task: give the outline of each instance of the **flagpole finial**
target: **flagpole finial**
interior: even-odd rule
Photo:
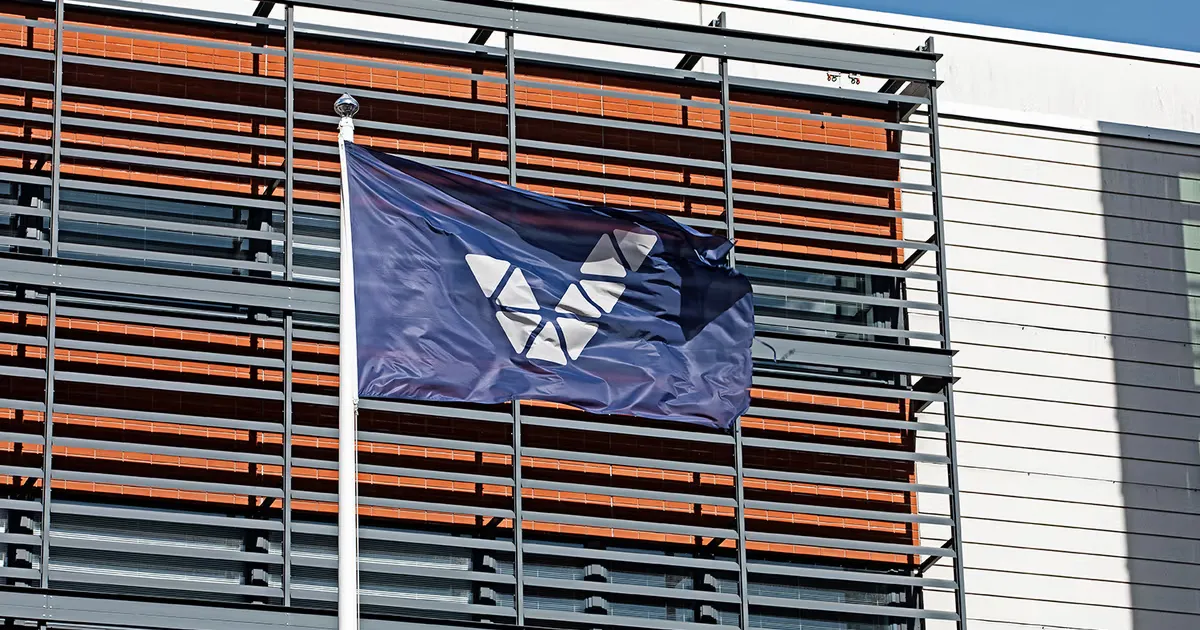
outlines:
[[[334,102],[334,112],[340,116],[338,127],[339,133],[339,144],[347,141],[354,142],[354,125],[353,118],[358,112],[360,108],[358,101],[349,94],[344,93]]]
[[[344,118],[353,118],[358,112],[360,108],[358,101],[349,94],[343,94],[335,101],[334,108],[335,113]]]

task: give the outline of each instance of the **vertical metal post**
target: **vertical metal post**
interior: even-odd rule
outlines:
[[[745,519],[744,514],[745,508],[744,485],[744,452],[743,448],[741,419],[739,418],[734,434],[735,464],[735,488],[737,547],[737,556],[739,572],[739,598],[740,602],[739,621],[739,627],[745,630],[750,628],[749,617],[749,601],[747,559]]]
[[[50,527],[51,511],[52,447],[53,437],[53,424],[56,330],[56,306],[57,296],[56,289],[50,287],[47,300],[47,338],[45,370],[45,413],[43,417],[43,450],[41,537],[40,564],[40,588],[49,588]]]
[[[294,151],[294,7],[288,3],[285,7],[285,110],[286,114],[285,127],[285,255],[284,259],[285,273],[285,280],[290,281],[294,279],[293,260],[294,220],[294,169],[293,165]]]
[[[507,117],[507,149],[508,183],[511,187],[517,184],[516,138],[515,85],[515,59],[514,36],[513,32],[507,32],[505,36],[506,56],[506,95]]]
[[[522,483],[521,436],[521,414],[520,401],[515,398],[512,402],[512,414],[513,428],[512,432],[513,498],[513,506],[514,580],[514,607],[516,611],[516,624],[520,626],[525,624],[525,616],[523,592],[524,586],[523,545]],[[515,53],[514,34],[509,30],[505,35],[506,63],[507,148],[508,183],[511,187],[517,184],[517,165],[515,81]]]
[[[287,311],[284,315],[283,368],[284,407],[283,458],[283,534],[282,547],[283,563],[281,580],[284,606],[291,606],[292,536],[292,452],[293,430],[293,314]],[[285,127],[285,281],[294,280],[293,257],[294,219],[294,70],[294,6],[288,3],[285,7],[285,110],[286,114]]]
[[[55,5],[56,16],[55,23],[54,78],[53,117],[52,123],[51,196],[49,224],[50,256],[57,257],[59,248],[60,180],[61,166],[61,143],[63,76],[63,45],[65,4],[64,0],[56,0]]]
[[[292,534],[292,453],[293,431],[293,317],[292,313],[286,312],[284,316],[283,360],[283,383],[284,397],[283,420],[282,518],[283,522],[282,550],[283,564],[281,578],[283,593],[283,606],[291,606]]]
[[[55,368],[57,289],[49,286],[47,300],[45,377],[43,433],[42,503],[40,565],[40,588],[49,588],[50,531],[51,527],[51,495]],[[63,42],[65,5],[64,0],[55,0],[54,92],[52,129],[51,192],[49,225],[50,257],[57,257],[59,248],[59,232],[62,104],[63,84]]]
[[[739,627],[744,630],[750,627],[745,517],[744,478],[744,457],[741,421],[739,417],[734,433],[735,481],[735,500],[737,543],[737,558],[739,573]],[[729,59],[722,56],[719,60],[721,119],[723,142],[723,189],[725,198],[724,209],[726,220],[727,238],[732,242],[735,238],[735,226],[733,188],[732,132],[729,87]],[[727,28],[727,14],[721,11],[716,22],[717,28]],[[731,267],[735,266],[735,247],[730,250],[728,260]]]
[[[514,572],[515,585],[514,590],[514,606],[517,618],[516,625],[523,626],[525,622],[524,600],[523,596],[524,578],[523,555],[523,531],[522,498],[521,494],[522,484],[521,441],[521,413],[520,402],[514,399],[512,403],[513,425],[512,437],[513,453],[513,514]]]
[[[724,207],[726,221],[727,237],[732,242],[735,238],[735,228],[733,194],[732,142],[731,137],[731,115],[729,101],[729,78],[728,61],[726,57],[719,58],[721,121],[723,140],[723,190],[725,198]],[[717,20],[717,28],[726,28],[726,12],[721,12]],[[733,266],[735,257],[731,249],[728,262]]]
[[[941,306],[940,325],[944,349],[951,349],[951,322],[949,312],[949,298],[944,221],[944,205],[940,164],[940,141],[936,82],[930,82],[929,122],[931,133],[932,183],[934,187],[933,197],[937,250],[938,293]],[[944,405],[945,420],[947,428],[946,441],[950,495],[950,513],[953,524],[953,546],[955,555],[954,574],[957,587],[955,597],[960,629],[966,629],[966,605],[965,572],[962,540],[960,486],[952,383],[948,380],[943,390],[946,399]],[[927,52],[934,52],[934,40],[931,36],[926,43]]]

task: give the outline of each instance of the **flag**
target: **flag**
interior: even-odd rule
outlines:
[[[753,310],[750,283],[722,261],[733,245],[723,237],[702,234],[658,212],[592,206],[546,196],[346,143],[359,392],[360,397],[486,403],[523,399],[562,402],[594,413],[623,414],[727,428],[748,408],[752,366]]]

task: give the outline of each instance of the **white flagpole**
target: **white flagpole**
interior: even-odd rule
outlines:
[[[356,331],[348,178],[345,144],[354,140],[353,116],[359,111],[359,103],[348,94],[343,94],[334,105],[335,112],[340,116],[338,145],[341,168],[339,353],[338,496],[338,630],[359,630],[359,609],[357,465],[357,444],[356,421],[358,402],[358,383]]]

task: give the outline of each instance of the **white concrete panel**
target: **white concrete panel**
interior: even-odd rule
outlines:
[[[986,178],[995,178],[1054,186],[1179,200],[1179,178],[1196,179],[1200,170],[1200,157],[1194,156],[1131,150],[1102,144],[1098,148],[1099,160],[1076,163],[1062,161],[1054,151],[1034,158],[999,155],[986,148],[979,151],[942,144],[943,172]],[[906,162],[904,168],[929,171],[928,163]],[[1055,148],[1073,146],[1067,143],[1058,143]],[[1002,134],[988,134],[988,138],[1001,138]],[[920,151],[919,147],[913,147],[914,152]]]
[[[1147,610],[1140,610],[1136,612],[1137,623],[1134,622],[1135,613],[1132,609],[1116,607],[1009,598],[974,593],[968,604],[968,615],[972,630],[979,628],[1014,630],[1027,630],[1032,627],[1041,630],[1191,630],[1197,619],[1195,615]],[[931,603],[942,605],[947,598],[940,595],[932,599]]]
[[[1200,393],[1129,386],[1121,386],[1119,404],[1117,388],[1109,384],[990,371],[983,371],[970,368],[960,368],[955,371],[964,379],[975,378],[981,383],[986,382],[988,393],[1015,397],[1072,402],[1077,404],[1170,413],[1185,415],[1192,413],[1200,403]]]
[[[1192,370],[1200,345],[1189,343],[1171,343],[1156,340],[1068,330],[1059,330],[1035,326],[951,318],[951,335],[959,352],[955,363],[962,364],[963,352],[979,346],[1042,352],[1113,361],[1115,343],[1119,348],[1120,359],[1108,371],[1119,370],[1123,373],[1133,362],[1151,365],[1166,365]],[[915,330],[935,330],[938,323],[935,314],[910,314],[910,327]]]
[[[1122,432],[1131,435],[1149,435],[1191,440],[1200,434],[1200,419],[1193,415],[1163,413],[1156,411],[1141,411],[1075,404],[1056,400],[1040,400],[1001,396],[989,389],[987,381],[976,378],[959,381],[962,387],[955,392],[956,414],[961,416],[1080,428],[1099,431]]]
[[[658,68],[673,68],[681,58],[680,53],[667,52],[602,44],[525,35],[517,35],[514,39],[514,45],[518,50],[523,51],[563,55],[581,58],[650,66]]]
[[[1077,543],[1089,549],[1121,537],[1124,545],[1110,544],[1114,553],[1101,554],[1183,562],[1196,562],[1193,551],[1197,542],[1194,536],[1177,536],[1194,524],[1198,504],[1193,490],[1046,475],[962,467],[960,473],[967,522],[1050,528],[1061,531],[1063,536],[1071,535],[1082,536]],[[969,525],[964,525],[965,534],[974,542],[1076,552],[1083,552],[1073,547],[1059,548],[1042,539],[990,538],[987,531],[972,533]],[[921,506],[925,513],[947,515],[949,509],[943,504],[930,502]],[[934,482],[936,474],[919,476],[923,483]],[[1106,534],[1098,542],[1088,539],[1095,532]],[[923,528],[922,534],[945,534]],[[1005,500],[992,500],[993,496],[1003,496]],[[1078,505],[1078,514],[1070,510]],[[1130,523],[1136,524],[1131,532]]]
[[[331,26],[373,33],[416,36],[429,39],[438,39],[463,43],[467,42],[475,30],[466,27],[409,20],[307,7],[296,7],[294,16],[298,30],[303,30],[303,25]],[[491,45],[503,45],[492,41]]]
[[[636,16],[640,18],[692,24],[700,23],[701,16],[706,7],[703,3],[684,0],[656,0],[649,2],[642,0],[534,0],[529,4],[616,15]]]
[[[1056,601],[1060,603],[1075,603],[1122,608],[1132,608],[1135,603],[1135,590],[1139,603],[1154,605],[1159,611],[1189,614],[1200,613],[1200,591],[1190,588],[1153,585],[1132,585],[1095,579],[1064,578],[1055,576],[1031,574],[1027,572],[1010,572],[968,568],[966,581],[970,592],[984,595],[1016,598],[1030,600]]]
[[[982,271],[993,270],[999,273],[1012,273],[1012,269],[1021,263],[1009,262],[1008,256],[1037,256],[1047,268],[1044,273],[1053,273],[1056,278],[1074,279],[1069,275],[1077,272],[1083,275],[1075,281],[1085,281],[1089,278],[1100,278],[1101,284],[1108,278],[1107,267],[1113,265],[1147,267],[1150,271],[1134,269],[1122,270],[1122,279],[1138,272],[1151,277],[1161,276],[1181,284],[1186,271],[1182,228],[1177,224],[1143,222],[1139,225],[1129,220],[1122,220],[1123,226],[1108,225],[1109,230],[1121,230],[1132,239],[1151,234],[1158,237],[1158,242],[1126,240],[1112,240],[1033,230],[1026,226],[998,227],[953,221],[946,225],[947,243],[954,248],[956,267]],[[1075,261],[1095,263],[1076,270]],[[1179,291],[1179,286],[1172,285],[1160,290]],[[1102,229],[1107,220],[1095,218]],[[984,267],[990,263],[994,266],[990,269]],[[971,251],[960,253],[964,247]],[[989,257],[988,250],[996,253]]]
[[[1034,492],[1032,480],[1023,484],[995,488],[994,492],[1007,494],[989,494],[969,493],[962,496],[964,516],[973,518],[1038,524],[1061,527],[1114,532],[1126,532],[1130,523],[1137,522],[1137,532],[1146,535],[1194,539],[1200,523],[1200,515],[1177,512],[1163,512],[1079,503],[1024,498],[1015,494]]]
[[[1180,270],[1165,269],[1154,266],[1116,265],[1112,262],[1071,259],[1053,249],[1041,250],[1046,255],[1039,255],[952,245],[955,256],[951,264],[951,270],[1035,278],[1060,282],[1183,295],[1189,294],[1188,281],[1200,282],[1200,274],[1183,272],[1185,256],[1182,249],[1163,251],[1164,262]],[[1146,257],[1154,255],[1153,249],[1142,244],[1128,248],[1142,251]],[[1003,235],[999,235],[988,244],[992,247],[1004,244]]]
[[[1020,205],[1029,207],[1089,213],[1101,215],[1178,222],[1192,214],[1183,210],[1180,203],[1160,199],[1051,186],[1009,180],[991,179],[951,174],[945,174],[943,178],[943,194],[950,199],[962,199]]]
[[[964,343],[958,346],[955,364],[961,367],[1081,380],[1123,386],[1135,386],[1190,391],[1195,388],[1194,370],[1191,365],[1193,355],[1191,346],[1181,346],[1173,358],[1178,362],[1188,361],[1186,367],[1096,358],[999,346],[977,346]],[[1171,359],[1172,355],[1163,355],[1164,360]]]
[[[1167,144],[1102,134],[1060,131],[998,121],[992,122],[962,118],[949,114],[939,117],[941,124],[941,146],[945,148],[1033,160],[1038,160],[1099,167],[1103,155],[1103,167],[1170,176],[1178,175],[1182,170],[1195,171],[1200,159],[1200,148],[1183,144]],[[905,134],[902,146],[911,146],[915,152],[928,148],[928,134]],[[914,116],[912,122],[924,122],[924,117]]]
[[[996,345],[1002,347],[1111,359],[1113,355],[1111,336],[1106,334],[1047,328],[1003,322],[988,322],[951,317],[951,334],[957,346],[967,347],[982,344]],[[925,314],[910,314],[910,320],[914,328],[936,322],[936,316]],[[1147,351],[1174,348],[1176,344],[1168,344],[1146,340],[1136,340],[1151,344],[1159,344],[1147,347]],[[959,340],[964,340],[960,345]]]
[[[1046,475],[981,468],[966,464],[960,471],[964,491],[976,495],[1008,493],[1020,488],[1021,494],[1014,497],[1063,503],[1169,512],[1173,511],[1186,514],[1197,513],[1199,504],[1194,496],[1196,490],[1171,488],[1066,476]],[[934,475],[928,475],[924,478],[932,479]],[[1038,503],[1029,503],[1033,508]],[[1005,522],[1013,519],[1004,517]]]
[[[1038,277],[1010,276],[951,269],[948,274],[950,286],[955,287],[955,294],[970,295],[980,295],[994,298],[1100,310],[1111,310],[1115,292],[1103,286],[1049,280]],[[1143,295],[1143,301],[1155,302],[1148,305],[1155,310],[1138,310],[1143,313],[1162,316],[1178,315],[1179,309],[1163,306],[1157,298],[1162,294]],[[1126,293],[1136,295],[1127,289]]]
[[[947,174],[1030,183],[1059,188],[1068,188],[1117,194],[1138,195],[1175,200],[1179,199],[1179,174],[1195,171],[1180,163],[1180,170],[1168,175],[1104,168],[1099,165],[1082,165],[1061,163],[1052,159],[1034,160],[960,150],[942,146],[943,174]],[[903,164],[903,169],[917,173],[929,173],[929,164],[913,162]]]
[[[1200,156],[1120,147],[1104,142],[1081,143],[1042,139],[1021,135],[960,130],[943,127],[946,131],[941,148],[945,171],[960,174],[1127,194],[1145,194],[1177,199],[1178,178],[1182,175],[1191,176],[1200,171]],[[924,139],[913,133],[902,146],[906,152],[920,154],[928,153]],[[904,167],[928,170],[928,164],[907,161]]]
[[[970,626],[971,630],[1049,630],[1051,627],[1044,624],[1023,624],[1000,621],[994,621],[977,619],[972,615],[968,615],[970,619]],[[927,630],[955,630],[951,622],[935,621],[927,624]],[[1063,630],[1075,630],[1072,628],[1067,628]]]
[[[1130,584],[1131,569],[1136,564],[1140,573],[1153,577],[1155,585],[1162,586],[1195,585],[1200,584],[1200,565],[1139,560],[1015,547],[1005,547],[967,543],[964,555],[970,558],[968,566],[995,571],[1005,571]],[[1062,601],[1070,601],[1065,596]]]
[[[1002,444],[1008,447],[1015,447],[1052,452],[1043,456],[1049,459],[1065,453],[1119,459],[1124,458],[1153,460],[1158,463],[1196,464],[1200,457],[1196,439],[1172,439],[1033,424],[968,418],[963,418],[957,423],[959,443],[972,443],[984,445]],[[1135,481],[1127,477],[1119,477],[1115,480]]]
[[[1196,564],[1200,563],[1200,541],[1195,540],[1137,534],[1121,531],[1082,530],[1020,522],[995,521],[971,518],[963,521],[964,540],[1002,546],[1024,547],[1080,554],[1107,556],[1122,558],[1130,557],[1131,547],[1140,559]]]
[[[1058,235],[1066,242],[1075,239],[1096,239],[1105,243],[1105,249],[1111,257],[1098,260],[1129,264],[1140,264],[1136,247],[1130,253],[1120,249],[1114,250],[1115,244],[1149,244],[1172,248],[1184,248],[1183,235],[1179,221],[1163,221],[1142,217],[1129,218],[1093,213],[1020,206],[1006,203],[949,198],[946,204],[947,221],[954,225],[968,224],[997,230],[995,240],[990,241],[991,249],[1004,249],[1010,246],[1016,251],[1029,251],[1012,239],[998,240],[1010,234],[1004,229],[1017,230],[1039,239]],[[929,211],[928,195],[905,193],[904,209]],[[988,247],[989,243],[981,243],[964,236],[960,242],[949,241],[951,245],[973,245],[979,247]],[[1150,266],[1157,266],[1157,258],[1151,258]],[[1111,258],[1113,251],[1122,257],[1117,259]],[[1046,254],[1055,250],[1039,250]],[[947,237],[955,239],[951,231]]]
[[[959,316],[954,300],[960,295],[980,296],[1009,301],[1017,301],[1107,311],[1114,311],[1180,319],[1189,317],[1189,310],[1186,296],[1091,284],[1085,284],[1033,277],[1008,276],[961,270],[951,267],[948,278],[953,290],[951,308]],[[913,281],[913,291],[922,291],[932,283]]]
[[[1112,239],[1108,227],[1121,219],[1094,214],[1063,210],[1052,210],[1001,203],[960,199],[950,199],[946,205],[946,221],[956,224],[968,224],[989,227],[996,229],[1008,228],[1045,234],[1104,240]],[[1152,226],[1161,230],[1160,234],[1150,234],[1144,242],[1168,245],[1179,242],[1179,236],[1170,228],[1178,225],[1155,222]],[[906,210],[918,202],[928,203],[928,196],[905,195],[904,206]],[[1123,233],[1133,233],[1132,229],[1121,229]]]
[[[194,9],[200,8],[210,12],[228,14],[232,16],[251,16],[257,5],[257,0],[208,0],[201,8],[192,0],[128,0],[132,4],[147,4],[146,12],[162,14],[170,12],[157,8],[164,7]],[[85,2],[78,2],[78,6],[90,6],[108,7],[112,5],[96,4]],[[142,9],[129,6],[128,10],[139,11]],[[272,17],[282,17],[273,12]]]
[[[1063,452],[1050,449],[1036,449],[987,443],[959,442],[960,464],[964,466],[1068,477],[1073,476],[1116,482],[1122,481],[1124,468],[1119,458]],[[1163,462],[1155,462],[1154,467],[1163,479],[1180,479],[1178,487],[1186,487],[1187,470],[1184,466]],[[1017,496],[1022,496],[1021,486],[1009,486],[1004,491]],[[923,445],[922,450],[935,451],[936,447]],[[1025,483],[1035,483],[1036,479],[1030,476]]]
[[[1193,344],[1193,336],[1186,320],[1173,317],[1162,317],[1130,312],[1114,313],[1098,309],[1020,301],[1000,296],[957,294],[951,294],[950,309],[956,318],[980,321],[1001,322],[1052,329],[1076,330],[1096,334],[1111,334],[1116,327],[1122,334],[1113,338],[1120,339],[1130,336],[1181,344]],[[910,289],[909,299],[927,301],[936,298],[936,292]],[[975,290],[972,286],[964,290]]]
[[[1077,330],[1098,334],[1111,334],[1113,315],[1105,310],[1006,299],[1002,296],[988,295],[987,287],[979,288],[964,286],[963,290],[978,291],[984,295],[976,295],[957,292],[952,294],[950,300],[950,310],[956,318],[993,322],[1003,322],[1019,325],[1035,326],[1051,329]],[[1177,319],[1130,314],[1126,319],[1130,322],[1141,322],[1143,328],[1149,333],[1144,337],[1173,342],[1186,343],[1190,341],[1186,326],[1180,326]],[[936,292],[909,287],[909,299],[927,301],[937,298]]]

